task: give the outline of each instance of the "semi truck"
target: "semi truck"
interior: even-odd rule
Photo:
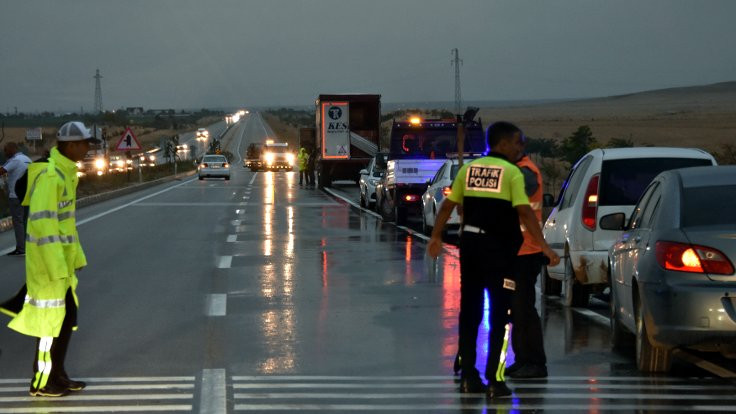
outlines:
[[[403,226],[411,215],[420,216],[422,204],[422,196],[426,189],[428,181],[433,178],[437,171],[449,156],[456,156],[459,150],[457,137],[458,125],[457,120],[423,119],[414,116],[411,120],[394,121],[391,130],[389,156],[385,175],[377,190],[377,209],[384,219],[392,219]],[[477,156],[486,152],[486,144],[481,122],[472,120],[473,113],[470,119],[462,120],[465,130],[465,136],[463,153]]]
[[[319,188],[329,187],[334,180],[348,180],[357,182],[359,178],[359,172],[366,167],[376,152],[380,151],[380,95],[370,94],[320,94],[315,101],[316,111],[316,145],[318,149],[318,158],[316,168],[319,178]]]

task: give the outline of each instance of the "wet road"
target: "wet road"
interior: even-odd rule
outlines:
[[[91,265],[80,273],[80,330],[74,335],[66,364],[71,375],[90,380],[87,390],[64,399],[39,401],[26,397],[33,341],[5,329],[0,330],[0,413],[31,412],[175,411],[209,413],[240,412],[426,412],[614,411],[623,412],[724,411],[736,408],[736,385],[686,364],[679,363],[669,376],[648,376],[637,373],[631,352],[615,353],[610,350],[607,326],[546,299],[541,302],[550,375],[547,380],[513,381],[514,399],[488,404],[481,394],[460,399],[452,374],[459,304],[459,267],[457,251],[450,245],[436,262],[425,256],[425,241],[321,191],[299,187],[296,173],[251,173],[235,162],[231,181],[186,179],[79,210],[80,236]],[[232,128],[224,143],[230,151],[242,153],[247,143],[264,139],[267,128],[255,113]],[[23,280],[22,259],[1,257],[0,296],[9,296]],[[0,234],[0,247],[10,246],[12,234]]]

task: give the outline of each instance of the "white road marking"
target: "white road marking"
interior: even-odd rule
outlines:
[[[255,172],[252,177],[249,183],[249,186],[252,186],[254,181],[255,181],[256,177],[258,173],[259,172]]]
[[[404,226],[395,226],[398,228],[407,232],[412,235],[416,237],[418,237],[426,241],[430,241],[430,237],[427,236],[414,230]]]
[[[206,303],[207,313],[206,311],[207,316],[226,316],[227,300],[227,294],[208,294],[207,297],[207,305]]]
[[[228,256],[220,256],[219,262],[217,267],[221,269],[230,268],[232,264],[232,257],[234,257],[230,255]]]
[[[150,390],[155,389],[162,390],[185,389],[193,389],[195,384],[154,384],[148,383],[146,384],[127,384],[105,385],[88,385],[84,390],[93,391],[106,391],[129,390]],[[8,387],[0,388],[0,393],[15,392],[28,392],[28,385],[20,387]]]
[[[736,374],[732,371],[708,361],[701,358],[686,351],[679,349],[675,349],[674,353],[677,357],[682,359],[695,365],[722,378],[736,378]]]
[[[238,220],[233,220],[229,223],[233,226],[240,226],[242,224],[242,220]],[[238,213],[236,212],[236,214],[240,214]]]
[[[452,392],[401,393],[282,393],[278,392],[256,393],[234,393],[234,399],[429,399],[448,398],[453,399],[458,397],[458,391]],[[635,400],[641,399],[654,400],[662,399],[667,400],[713,400],[715,395],[709,394],[657,394],[639,393],[635,394],[629,393],[624,394],[610,393],[566,393],[562,392],[548,393],[524,393],[514,392],[514,398],[537,399],[602,399]],[[718,395],[718,399],[727,400],[736,400],[736,395]],[[485,394],[466,394],[465,397],[485,397]]]
[[[134,205],[134,207],[206,207],[229,206],[236,206],[238,207],[247,206],[248,202],[149,202],[145,203],[139,203]]]
[[[232,376],[233,381],[301,381],[305,380],[322,381],[436,381],[440,381],[449,383],[453,380],[446,375],[430,376],[343,376],[339,375],[333,376],[326,376],[314,375],[310,376],[302,375],[264,375],[260,376]],[[616,381],[633,382],[637,381],[650,382],[684,382],[696,380],[701,382],[704,380],[713,380],[713,377],[708,378],[696,377],[662,377],[658,376],[654,377],[644,376],[598,376],[594,375],[586,376],[559,376],[551,375],[545,379],[549,381],[591,381],[595,382],[604,381]],[[514,383],[529,381],[539,381],[539,379],[513,379]]]
[[[229,243],[237,242],[237,235],[228,235],[227,240],[228,244]]]
[[[572,310],[587,317],[596,322],[608,327],[610,326],[610,318],[597,313],[591,310],[582,308],[574,308],[573,306]]]
[[[192,405],[137,405],[133,406],[57,406],[44,408],[34,407],[12,408],[4,408],[0,409],[0,413],[15,414],[37,414],[42,412],[65,413],[78,413],[82,412],[86,413],[113,412],[160,412],[183,411],[192,411]]]
[[[332,382],[328,383],[239,383],[233,384],[233,389],[268,389],[276,386],[280,389],[318,389],[322,388],[337,389],[439,389],[448,387],[449,383],[392,383],[388,382],[367,384],[363,383],[351,383]],[[720,390],[736,390],[733,385],[723,385],[711,384],[707,385],[681,384],[664,385],[658,384],[608,384],[594,383],[576,384],[564,384],[564,389],[600,389],[663,390]],[[550,384],[528,383],[516,384],[517,388],[526,389],[540,389],[549,388]]]
[[[225,369],[204,369],[202,375],[202,382],[200,404],[200,413],[207,414],[225,414],[227,411],[227,405],[226,376]]]
[[[191,382],[195,381],[195,377],[191,376],[177,376],[172,377],[92,377],[80,378],[80,380],[96,383],[125,382],[166,382],[187,381]],[[24,384],[28,382],[28,378],[20,378],[16,379],[0,379],[0,384],[12,384],[17,383]]]
[[[190,393],[188,394],[151,394],[141,393],[136,395],[114,394],[71,394],[64,397],[64,401],[106,401],[137,400],[159,400],[174,399],[178,400],[185,399],[192,399],[194,395]],[[37,402],[39,398],[27,396],[21,397],[0,397],[0,403],[19,402]],[[2,408],[0,408],[0,412],[2,412]]]
[[[558,411],[581,410],[588,411],[595,407],[596,411],[624,411],[643,410],[647,412],[655,410],[668,411],[682,411],[685,407],[677,405],[624,404],[620,405],[597,403],[593,406],[588,402],[575,404],[526,404],[512,403],[510,399],[508,403],[499,403],[495,404],[483,402],[479,403],[431,404],[396,404],[378,405],[356,404],[235,404],[235,410],[246,411],[269,411],[273,410],[286,411],[299,410],[328,411],[392,411],[396,412],[415,411],[437,411],[446,412],[466,410],[478,410],[485,413],[487,409],[522,410],[551,410]],[[686,406],[688,411],[704,411],[721,412],[732,407],[711,405]]]
[[[322,189],[329,194],[346,202],[356,208],[364,212],[377,218],[382,219],[380,215],[370,210],[366,209],[362,207],[357,203],[335,192],[329,188],[326,187]]]

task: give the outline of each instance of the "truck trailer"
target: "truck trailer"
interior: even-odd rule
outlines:
[[[320,94],[315,102],[316,110],[316,141],[319,157],[316,168],[319,178],[319,188],[330,186],[334,180],[343,180],[358,181],[360,170],[366,167],[374,155],[380,148],[380,95],[368,94]]]

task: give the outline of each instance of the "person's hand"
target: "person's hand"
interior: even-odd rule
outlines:
[[[442,247],[442,242],[441,238],[438,238],[432,237],[429,242],[427,250],[428,250],[428,254],[433,258],[437,258],[439,255],[441,251]]]
[[[548,246],[544,246],[542,252],[549,260],[549,265],[551,266],[555,266],[559,264],[560,263],[560,259],[558,255]]]

